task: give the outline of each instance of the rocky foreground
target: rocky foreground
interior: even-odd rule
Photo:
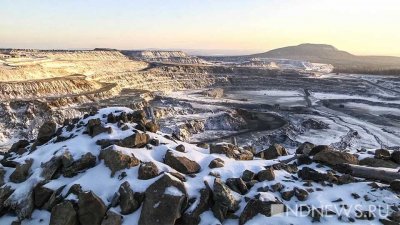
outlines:
[[[182,142],[173,137],[161,133],[157,124],[146,120],[144,112],[121,108],[105,108],[76,120],[65,121],[63,128],[51,122],[43,124],[35,141],[20,140],[0,158],[0,224],[102,225],[163,224],[310,224],[316,222],[327,224],[400,224],[400,203],[399,199],[400,183],[398,169],[400,161],[400,152],[381,149],[369,151],[349,152],[338,151],[327,146],[316,146],[310,143],[304,143],[295,151],[276,144],[261,152],[256,152],[250,147],[239,147],[225,143],[209,146],[202,144],[196,146]]]

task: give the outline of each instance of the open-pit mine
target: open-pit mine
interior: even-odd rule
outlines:
[[[334,65],[308,61],[254,57],[208,57],[192,56],[180,51],[123,51],[104,49],[67,51],[54,50],[1,49],[0,57],[0,224],[102,225],[207,224],[308,224],[315,222],[333,224],[399,224],[400,158],[400,76],[349,74],[334,72]],[[382,209],[382,214],[375,214],[371,207]]]

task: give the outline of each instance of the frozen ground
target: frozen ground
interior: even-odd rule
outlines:
[[[379,224],[379,219],[384,218],[393,211],[390,207],[398,205],[399,201],[398,196],[389,190],[386,185],[380,184],[383,188],[373,189],[369,186],[370,182],[364,181],[356,182],[343,185],[315,183],[311,186],[308,198],[300,202],[295,196],[289,200],[282,200],[280,192],[263,191],[259,188],[268,187],[279,182],[284,185],[283,191],[288,191],[294,188],[304,188],[304,182],[298,179],[296,173],[292,174],[284,170],[275,170],[275,180],[256,182],[245,195],[232,191],[232,196],[239,201],[239,209],[233,214],[239,217],[247,203],[244,199],[260,198],[264,201],[281,201],[291,210],[286,214],[280,214],[269,217],[258,215],[246,224],[263,224],[268,225],[283,224],[311,224],[311,218],[308,213],[298,214],[298,207],[306,205],[333,211],[338,215],[327,215],[320,219],[323,224],[348,224],[349,219],[355,219],[357,211],[374,211],[374,217],[367,221],[356,220],[355,224]],[[179,141],[175,141],[165,138],[163,133],[148,133],[151,139],[157,139],[163,144],[150,148],[125,148],[114,145],[113,150],[128,155],[133,155],[142,162],[153,162],[164,175],[177,171],[164,163],[163,158],[167,151],[172,151],[174,155],[185,157],[195,161],[201,166],[201,170],[194,176],[186,176],[184,184],[188,197],[196,199],[200,197],[199,190],[204,187],[205,180],[212,188],[215,181],[211,173],[218,174],[224,182],[229,178],[242,176],[243,171],[249,170],[255,173],[292,156],[284,156],[274,160],[265,160],[258,158],[247,161],[240,161],[218,154],[210,154],[209,150]],[[27,180],[21,183],[13,183],[6,179],[5,181],[14,191],[7,201],[19,202],[26,198],[33,187],[43,180],[42,173],[43,169],[42,164],[48,161],[53,157],[62,155],[65,151],[69,151],[75,160],[88,152],[97,157],[101,150],[100,146],[95,144],[97,140],[106,139],[122,139],[140,131],[134,129],[136,124],[127,123],[128,130],[121,130],[117,123],[108,123],[105,115],[112,113],[118,115],[123,111],[128,113],[132,110],[125,108],[109,108],[100,110],[96,115],[81,119],[78,123],[85,124],[90,120],[98,118],[104,126],[110,127],[112,133],[103,133],[92,138],[85,133],[84,127],[76,127],[69,131],[64,126],[61,135],[67,137],[71,135],[75,136],[67,141],[54,142],[55,138],[31,152],[27,152],[15,158],[16,162],[24,163],[27,159],[33,159],[31,171]],[[60,195],[71,201],[78,201],[74,194],[66,195],[72,185],[79,184],[85,192],[90,190],[102,200],[106,205],[110,205],[115,192],[124,181],[128,182],[135,192],[145,192],[150,185],[159,179],[162,175],[146,180],[138,180],[138,166],[118,171],[114,176],[110,176],[110,170],[105,164],[103,160],[96,160],[96,165],[72,177],[68,178],[61,176],[48,181],[44,186],[49,189],[54,190],[64,186]],[[23,220],[21,225],[29,225],[48,224],[50,219],[50,213],[44,210],[34,209],[32,218]],[[221,223],[213,214],[212,210],[208,209],[201,214],[201,224],[215,225]],[[133,213],[123,216],[123,225],[137,224],[142,212],[142,207]],[[208,165],[214,158],[220,158],[225,162],[223,167],[210,169]],[[0,217],[0,224],[9,224],[17,218],[12,213]],[[329,167],[318,164],[313,162],[309,167],[323,173],[331,171]],[[181,195],[180,191],[173,187],[165,189],[165,195]],[[237,219],[228,219],[222,222],[222,225],[238,224]],[[4,167],[6,178],[13,172],[14,168]],[[180,144],[184,145],[186,149],[184,153],[174,150]],[[117,206],[109,209],[120,214],[121,209]],[[361,198],[353,198],[352,193],[357,193]],[[125,177],[120,179],[121,173],[126,173]],[[343,204],[349,207],[343,210]],[[197,205],[193,204],[189,211]],[[300,170],[306,166],[299,166]]]
[[[206,119],[223,111],[239,109],[261,112],[274,113],[282,117],[288,122],[288,126],[272,130],[253,130],[253,132],[227,131],[223,129],[219,132],[215,130],[210,131],[206,129],[202,132],[193,135],[191,141],[195,142],[213,140],[219,137],[232,136],[236,132],[239,143],[247,145],[254,145],[259,148],[263,147],[258,143],[280,141],[286,142],[288,146],[308,141],[318,144],[332,145],[340,149],[384,148],[395,149],[400,149],[400,95],[396,88],[400,80],[392,77],[353,75],[336,75],[332,74],[316,78],[299,78],[298,83],[303,83],[302,88],[292,83],[292,78],[285,82],[286,78],[282,78],[282,85],[246,86],[226,87],[223,98],[206,97],[201,93],[205,90],[193,90],[168,93],[164,98],[171,101],[176,106],[183,104],[188,107],[199,110],[194,114],[183,115],[185,119],[192,117],[198,119]],[[311,121],[321,122],[327,126],[306,125]],[[336,86],[326,87],[325,83],[336,82]],[[322,85],[314,86],[319,81]],[[225,137],[224,141],[231,141]],[[353,84],[354,88],[349,89]]]

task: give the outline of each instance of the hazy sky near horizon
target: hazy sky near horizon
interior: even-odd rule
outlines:
[[[64,48],[84,48],[105,47],[123,49],[143,49],[150,48],[219,50],[214,52],[235,54],[266,51],[274,48],[303,43],[318,43],[331,44],[338,48],[355,54],[368,55],[393,55],[400,56],[400,1],[396,0],[139,0],[0,0],[0,47],[57,49]]]

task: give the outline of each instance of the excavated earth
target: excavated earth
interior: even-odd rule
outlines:
[[[355,75],[315,74],[303,71],[285,70],[269,70],[264,68],[224,66],[217,66],[181,52],[141,51],[61,51],[13,50],[7,53],[14,57],[0,60],[0,129],[0,148],[6,149],[20,138],[33,139],[37,133],[38,128],[44,121],[52,120],[61,125],[65,119],[71,119],[95,108],[111,106],[125,106],[136,109],[151,108],[148,112],[162,125],[163,132],[173,134],[182,140],[194,143],[205,142],[230,141],[233,136],[239,144],[252,146],[259,150],[275,142],[283,143],[288,146],[294,146],[305,141],[311,141],[334,146],[340,149],[384,148],[398,149],[400,145],[399,137],[400,87],[400,78],[394,77]]]
[[[317,221],[326,224],[400,224],[399,178],[398,173],[400,159],[400,77],[313,73],[299,70],[283,70],[210,63],[202,59],[179,52],[147,51],[62,51],[8,50],[2,53],[10,57],[0,60],[0,224],[38,224],[99,225],[116,224],[310,224]]]

